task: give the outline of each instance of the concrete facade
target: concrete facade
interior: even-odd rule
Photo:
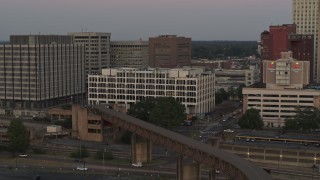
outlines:
[[[227,91],[229,87],[237,88],[242,84],[246,86],[250,86],[250,85],[260,82],[259,71],[258,69],[237,70],[226,70],[224,69],[222,70],[215,71],[215,89],[216,91],[222,88],[226,90]]]
[[[148,47],[148,41],[143,41],[139,40],[141,41],[111,41],[110,46],[111,44],[111,51],[110,49],[111,57],[111,68],[128,67],[137,68],[148,67],[148,52],[149,54]]]
[[[292,59],[292,53],[290,52],[288,53],[282,53],[284,54],[283,58],[279,59],[276,61],[263,61],[263,82],[266,83],[266,87],[269,88],[284,89],[302,89],[304,85],[308,85],[310,81],[309,76],[310,69],[309,71],[310,63],[307,61],[298,61],[294,59]]]
[[[81,108],[80,105],[76,105],[72,106],[72,136],[73,138],[77,138],[80,140],[88,141],[103,142],[103,122],[100,115],[87,109],[88,108]]]
[[[21,116],[30,115],[29,112],[25,112],[29,109],[41,109],[55,105],[72,101],[72,97],[80,96],[85,92],[84,75],[84,47],[80,45],[68,44],[29,44],[23,45],[15,44],[7,45],[5,44],[0,46],[0,103],[0,107],[6,110],[5,114],[10,115],[14,114],[13,109],[20,109]]]
[[[298,34],[309,35],[313,35],[314,39],[314,54],[314,58],[312,67],[314,67],[312,70],[313,76],[316,80],[317,84],[318,83],[320,82],[320,73],[319,68],[320,70],[320,64],[319,62],[320,60],[318,56],[319,52],[318,40],[319,34],[320,32],[318,31],[320,23],[319,22],[319,13],[320,5],[319,0],[292,0],[292,7],[293,7],[292,11],[293,23],[296,24]]]
[[[73,43],[72,36],[68,35],[10,35],[10,43],[13,44],[22,44],[26,45],[28,44],[32,45],[37,44],[71,44]]]
[[[266,88],[243,88],[243,112],[250,108],[254,108],[260,111],[260,114],[266,126],[277,127],[284,127],[285,119],[293,117],[296,115],[296,109],[298,106],[302,108],[309,108],[313,107],[320,108],[320,90],[303,89],[304,85],[309,84],[309,62],[305,61],[297,61],[292,58],[292,52],[282,53],[282,58],[276,61],[264,61],[263,83],[266,83]]]
[[[210,71],[206,71],[202,68],[158,69],[147,69],[125,68],[120,68],[116,69],[103,69],[102,75],[89,75],[88,80],[88,105],[105,104],[120,104],[127,109],[129,109],[131,105],[139,101],[148,97],[173,97],[184,105],[188,114],[209,113],[214,106],[214,89],[215,85],[214,78],[214,74]]]
[[[298,106],[302,108],[311,108],[313,107],[320,108],[320,91],[318,90],[289,89],[273,89],[251,88],[243,88],[243,111],[244,113],[247,109],[254,108],[260,111],[260,114],[266,126],[273,127],[280,127],[284,126],[285,120],[286,118],[290,118],[296,116],[296,109]]]
[[[162,36],[154,37],[150,37],[149,40],[149,63],[148,63],[150,67],[165,68],[181,67],[190,65],[191,63],[191,53],[192,49],[191,47],[192,43],[191,42],[191,38],[182,37],[178,37],[175,35],[160,35]]]
[[[80,44],[85,46],[85,60],[86,74],[96,74],[101,73],[102,68],[106,68],[110,67],[110,39],[111,33],[97,32],[71,32],[67,34],[73,36],[73,42],[76,44]]]

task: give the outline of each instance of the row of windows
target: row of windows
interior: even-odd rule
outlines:
[[[145,99],[145,96],[141,96],[119,95],[118,96],[112,95],[104,96],[106,95],[102,95],[98,96],[90,96],[90,98],[97,98],[113,100],[115,99],[118,100],[127,100],[131,101],[130,100],[134,101],[142,99]],[[179,102],[196,103],[196,98],[183,98],[180,97],[176,98]],[[163,94],[157,94],[156,95],[161,96],[166,96]],[[147,94],[147,95],[151,96],[155,95],[155,94]]]

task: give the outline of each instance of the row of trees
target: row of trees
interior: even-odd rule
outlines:
[[[318,129],[320,128],[320,110],[316,108],[306,108],[302,109],[298,107],[297,109],[296,107],[296,116],[295,116],[292,118],[286,119],[284,128],[285,130],[304,131],[308,131]]]
[[[312,131],[316,129],[320,129],[320,110],[316,108],[303,108],[303,109],[298,107],[297,109],[296,107],[296,114],[294,117],[286,119],[285,122],[285,126],[283,127],[285,130],[298,131]],[[259,110],[255,109],[248,109],[243,116],[239,118],[238,123],[241,128],[255,129],[259,129],[263,127],[263,122],[261,118]]]
[[[193,41],[192,44],[192,57],[196,58],[213,59],[225,59],[229,57],[247,57],[253,55],[254,55],[258,56],[257,51],[257,42],[253,41]]]
[[[128,114],[132,116],[150,123],[169,129],[173,127],[181,125],[186,118],[185,108],[182,104],[178,102],[172,97],[162,97],[154,98],[150,97],[135,104],[128,110]]]
[[[231,100],[238,99],[240,100],[243,99],[242,88],[246,86],[243,84],[242,83],[239,87],[235,88],[231,86],[231,88],[230,86],[226,92],[224,88],[219,89],[215,94],[215,103],[218,104],[219,104],[226,100],[231,99]]]

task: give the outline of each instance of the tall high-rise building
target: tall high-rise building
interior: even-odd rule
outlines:
[[[24,111],[28,109],[40,109],[63,103],[67,103],[73,100],[77,100],[86,92],[84,81],[85,74],[84,71],[84,46],[72,44],[2,44],[0,48],[0,108],[5,109],[6,114],[13,114],[13,109],[22,109],[20,114],[15,115],[26,115]]]
[[[315,79],[318,84],[320,81],[320,62],[318,54],[319,54],[318,49],[318,36],[319,38],[318,31],[318,26],[320,25],[318,15],[319,17],[319,10],[320,0],[293,0],[292,5],[293,23],[296,24],[297,28],[297,32],[298,34],[309,35],[313,35],[314,37],[314,59],[312,67],[313,67],[312,71],[314,79]]]
[[[111,33],[95,32],[72,32],[67,34],[73,36],[74,43],[77,44],[81,44],[85,45],[85,55],[86,63],[85,61],[86,69],[86,74],[99,74],[103,68],[108,68],[110,65],[110,39]]]
[[[111,55],[111,67],[130,67],[134,68],[147,67],[148,65],[148,43],[147,41],[143,41],[139,40],[141,41],[113,41],[110,43],[111,47],[110,53]]]
[[[191,38],[182,37],[178,37],[175,35],[160,35],[162,36],[154,37],[150,37],[149,40],[149,66],[154,67],[162,67],[166,68],[179,67],[187,66],[191,64]]]

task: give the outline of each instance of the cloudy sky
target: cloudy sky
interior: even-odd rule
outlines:
[[[291,13],[292,9],[291,0],[0,0],[0,40],[8,40],[11,34],[66,34],[70,32],[92,31],[105,32],[111,32],[111,40],[137,40],[141,38],[146,41],[150,37],[162,34],[175,34],[190,37],[194,40],[258,40],[261,32],[268,29],[269,25],[292,23]]]

